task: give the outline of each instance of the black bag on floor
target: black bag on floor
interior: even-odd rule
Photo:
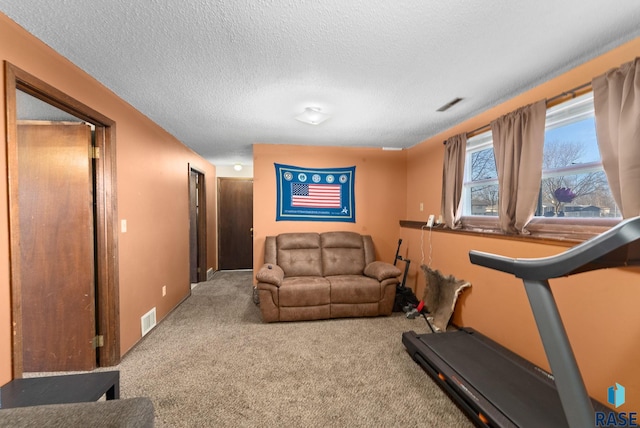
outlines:
[[[393,308],[393,312],[402,312],[404,307],[410,305],[417,306],[419,301],[413,292],[411,288],[406,287],[399,284],[396,287],[396,292],[394,304]]]

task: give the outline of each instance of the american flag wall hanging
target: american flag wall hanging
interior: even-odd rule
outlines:
[[[354,189],[355,167],[329,168],[306,168],[275,163],[277,186],[277,206],[276,221],[288,220],[293,221],[328,221],[355,222],[355,206]]]

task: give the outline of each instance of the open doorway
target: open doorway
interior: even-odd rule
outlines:
[[[25,371],[59,371],[86,370],[94,367],[116,365],[120,359],[118,310],[116,209],[115,204],[115,149],[113,121],[11,64],[5,62],[7,121],[7,135],[11,268],[11,295],[13,342],[13,377],[20,378]]]
[[[207,279],[206,224],[206,206],[205,177],[204,173],[191,166],[189,168],[189,194],[190,242],[190,281],[192,285]]]

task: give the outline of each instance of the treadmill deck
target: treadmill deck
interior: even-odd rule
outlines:
[[[465,328],[457,331],[437,334],[425,334],[419,335],[412,331],[403,333],[403,342],[412,357],[442,384],[446,383],[452,392],[473,409],[474,414],[470,414],[476,421],[486,426],[523,427],[564,427],[568,425],[552,375],[515,354],[472,329]],[[596,410],[611,411],[598,402],[593,402]]]

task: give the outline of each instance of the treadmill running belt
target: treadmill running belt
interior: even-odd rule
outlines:
[[[490,346],[478,332],[457,331],[443,334],[427,334],[419,336],[421,341],[456,371],[460,377],[470,384],[504,415],[516,425],[522,427],[532,426],[539,427],[561,427],[568,426],[557,391],[544,372],[537,372],[532,364],[494,343]]]

